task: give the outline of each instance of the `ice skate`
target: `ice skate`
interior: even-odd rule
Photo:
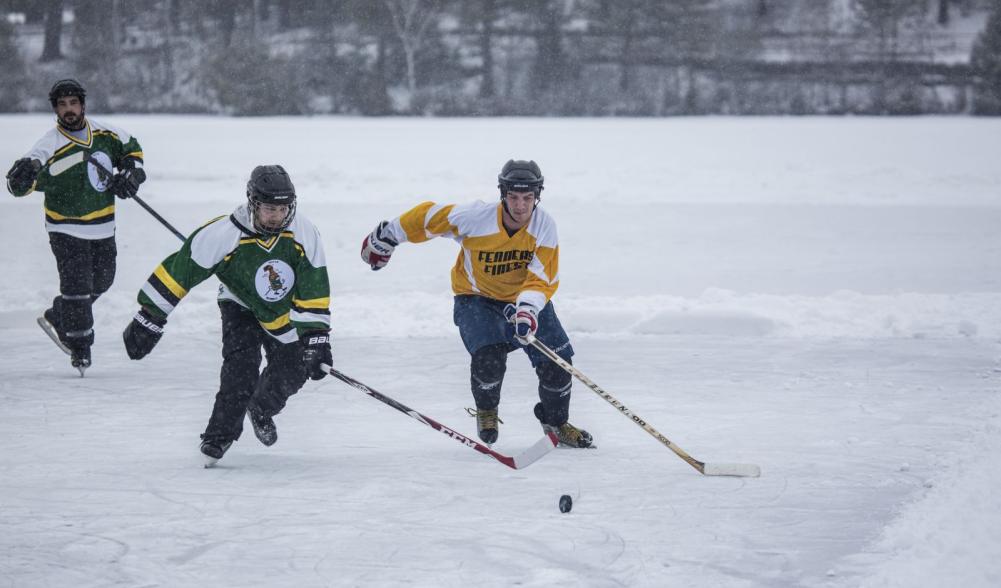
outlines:
[[[498,423],[502,423],[498,416],[498,409],[474,409],[466,408],[468,413],[476,418],[478,435],[481,440],[489,446],[496,442],[498,438]]]
[[[204,468],[212,468],[224,455],[232,444],[232,441],[222,441],[214,439],[203,440],[200,450],[205,459]]]
[[[265,446],[271,446],[275,444],[277,440],[277,431],[275,423],[272,417],[264,416],[252,409],[248,407],[247,415],[252,425],[256,438]]]
[[[85,372],[91,365],[91,354],[90,345],[81,345],[75,348],[71,348],[71,365],[79,371],[81,377],[85,377]]]
[[[37,323],[45,333],[62,351],[68,355],[72,355],[70,348],[64,343],[56,326],[57,322],[52,309],[48,309],[43,314],[37,318]]]
[[[559,440],[559,445],[563,447],[576,448],[595,448],[591,434],[584,430],[576,427],[568,422],[565,422],[558,426],[547,424],[544,420],[543,408],[541,403],[536,403],[534,411],[536,416],[540,421],[544,432],[549,433],[551,432],[556,434]]]

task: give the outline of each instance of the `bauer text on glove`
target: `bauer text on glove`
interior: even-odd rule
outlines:
[[[361,251],[361,256],[363,261],[371,266],[372,270],[379,270],[387,264],[398,242],[388,235],[386,230],[389,223],[383,220],[363,241]]]
[[[123,338],[128,356],[134,360],[141,359],[150,353],[162,336],[167,319],[159,317],[145,308],[141,307],[123,333]]]
[[[307,376],[314,380],[319,380],[326,376],[327,372],[323,366],[325,364],[329,366],[332,365],[332,355],[329,332],[325,331],[313,331],[302,334],[301,341],[303,348],[303,361],[305,365]]]

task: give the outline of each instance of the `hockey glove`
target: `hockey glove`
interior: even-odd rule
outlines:
[[[146,179],[146,174],[142,168],[129,167],[121,171],[113,177],[108,188],[111,193],[122,199],[132,198],[137,194],[139,187]]]
[[[323,368],[323,364],[330,366],[332,365],[332,353],[330,343],[329,331],[313,331],[304,334],[301,338],[303,349],[303,359],[308,377],[314,380],[319,380],[326,376],[328,372]]]
[[[387,264],[398,242],[387,235],[385,229],[389,223],[383,220],[363,241],[361,251],[361,256],[364,262],[369,264],[372,270],[379,270]]]
[[[41,163],[37,160],[26,158],[21,158],[15,162],[6,175],[11,190],[15,192],[23,192],[29,189],[34,183],[41,168]]]
[[[523,345],[531,344],[528,340],[529,336],[534,336],[538,329],[538,314],[534,307],[530,305],[522,303],[517,306],[509,303],[504,309],[504,313],[510,323],[514,323],[514,337]]]
[[[132,321],[123,333],[123,339],[128,356],[135,361],[141,359],[150,353],[162,336],[164,327],[167,321],[142,307],[136,314]]]

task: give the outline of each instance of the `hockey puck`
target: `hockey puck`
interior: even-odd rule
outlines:
[[[563,513],[567,513],[571,511],[572,507],[572,499],[570,495],[562,495],[559,500],[559,510]]]

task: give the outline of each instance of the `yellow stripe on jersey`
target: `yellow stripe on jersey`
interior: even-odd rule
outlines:
[[[266,329],[270,331],[278,330],[285,326],[289,324],[290,320],[289,312],[284,314],[275,320],[270,322],[261,322],[260,324]]]
[[[92,220],[113,214],[115,211],[115,205],[111,205],[107,207],[82,216],[68,216],[57,213],[44,207],[45,215],[54,220]]]
[[[131,157],[132,158],[136,158],[141,160],[145,157],[142,151],[135,151],[127,154],[123,157],[127,158]]]
[[[227,218],[227,215],[223,215],[216,217],[203,224],[200,228],[204,228],[204,227],[209,225],[224,218]]]
[[[294,306],[305,309],[327,309],[329,306],[330,297],[325,297],[323,298],[305,300],[301,300],[294,297],[292,301]]]
[[[89,120],[85,121],[87,133],[85,141],[77,138],[73,135],[65,130],[61,126],[57,126],[57,129],[62,135],[73,143],[89,148],[92,143],[94,134],[91,128]]]
[[[120,137],[115,132],[105,129],[94,131],[94,135],[99,136],[105,135],[110,136],[117,141],[121,143]]]
[[[182,298],[187,294],[187,290],[177,283],[172,276],[171,277],[162,264],[159,264],[153,273],[178,299]]]
[[[302,247],[294,241],[294,234],[289,231],[284,231],[277,235],[273,235],[264,239],[257,237],[244,237],[239,240],[239,244],[257,244],[266,250],[270,251],[278,243],[279,239],[283,237],[293,239],[294,247],[300,252],[300,256],[304,254]]]
[[[76,143],[71,142],[54,152],[54,153],[45,164],[49,165],[55,161],[60,155],[77,146]]]

